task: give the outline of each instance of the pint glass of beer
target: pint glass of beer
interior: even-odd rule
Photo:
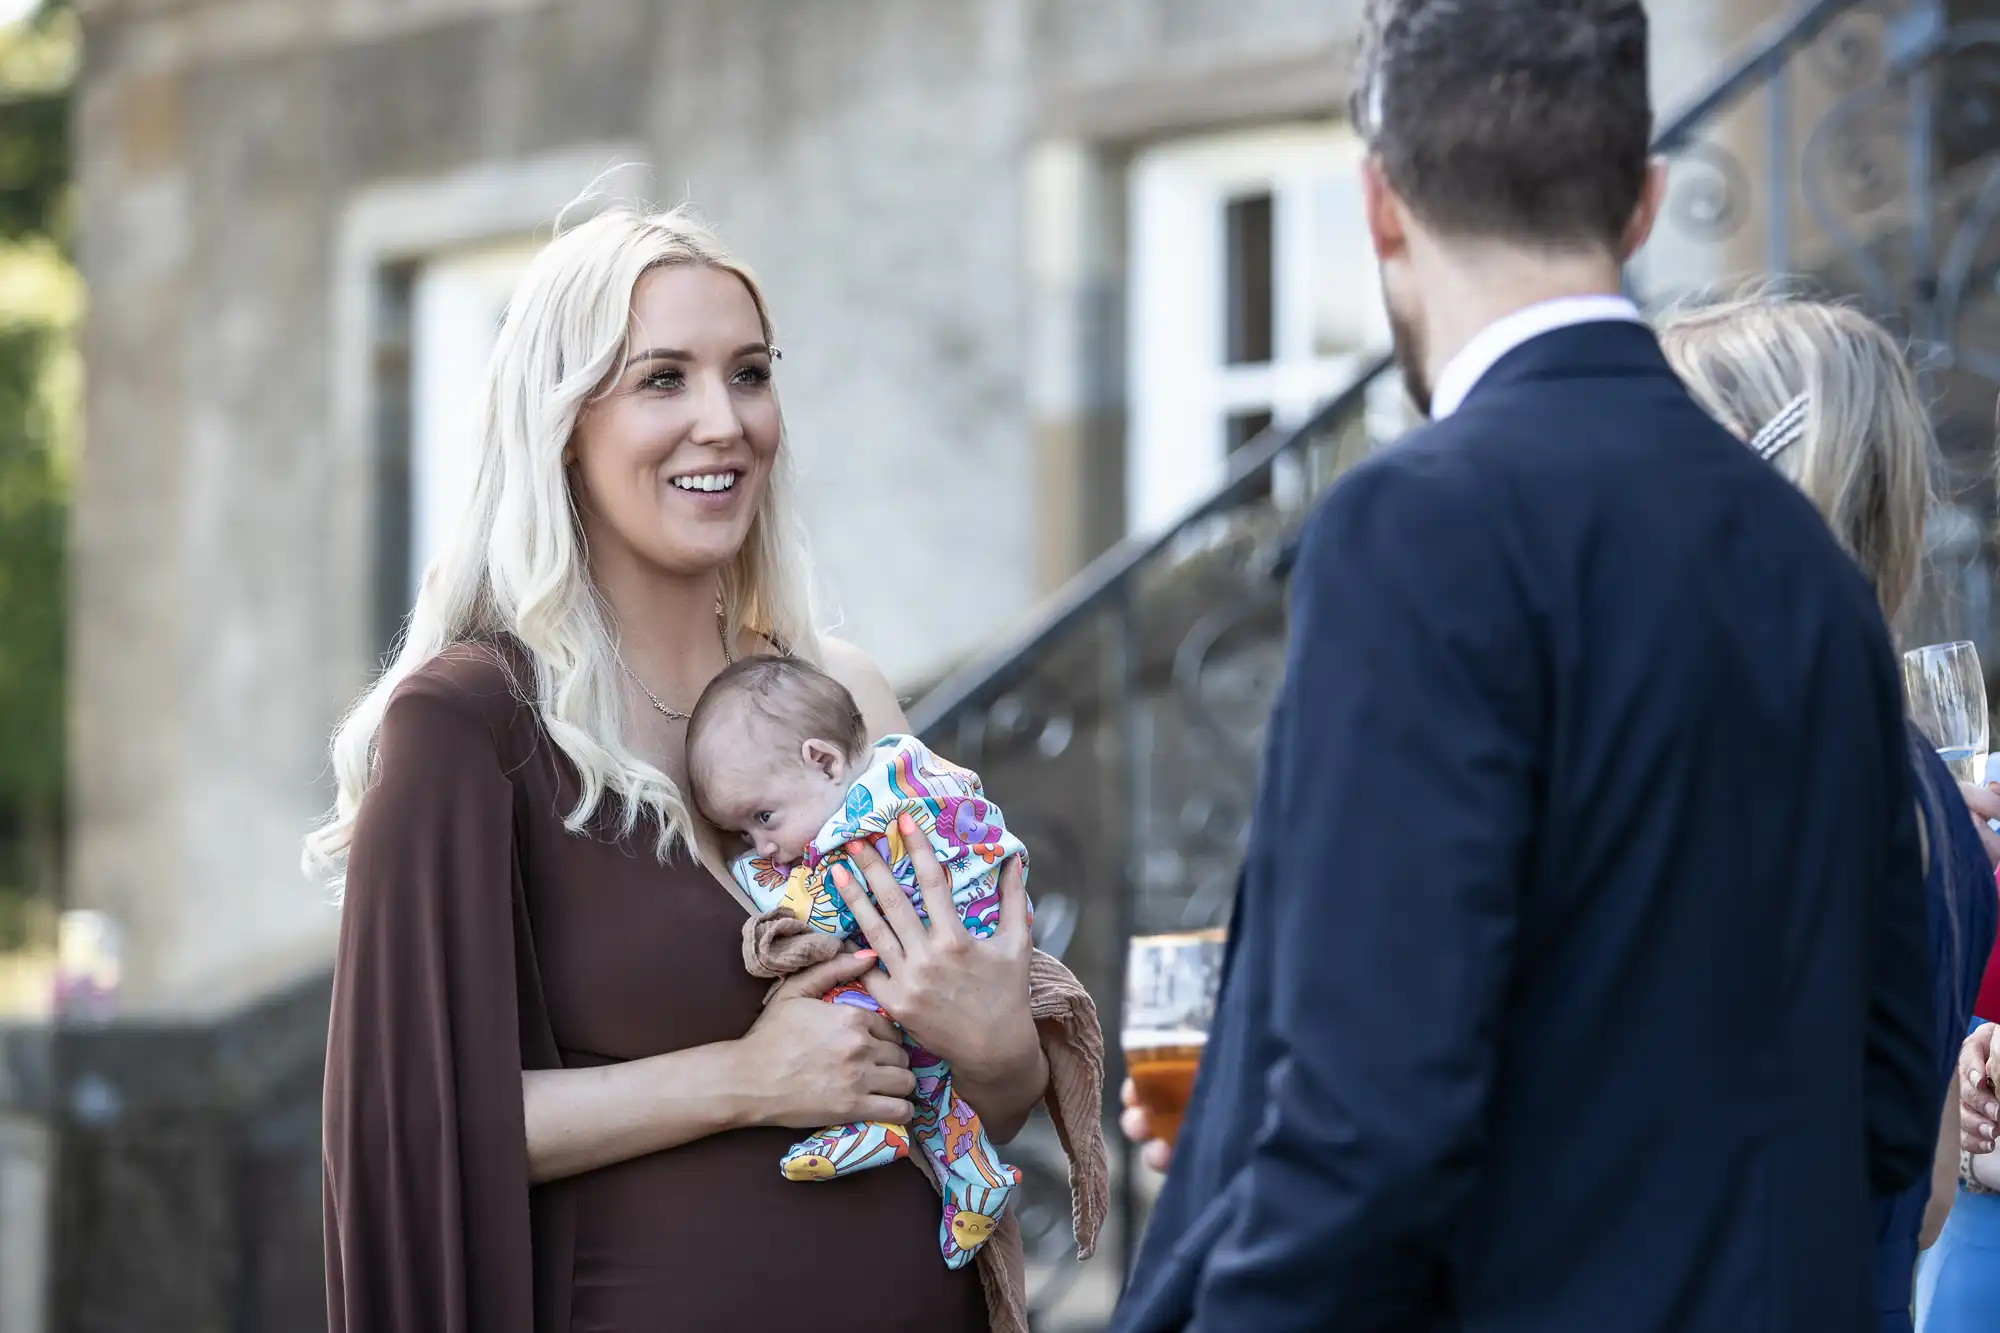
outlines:
[[[1139,1105],[1146,1110],[1155,1135],[1171,1144],[1176,1139],[1207,1037],[1221,977],[1225,935],[1221,929],[1134,937],[1129,945],[1126,1001],[1121,1044]]]

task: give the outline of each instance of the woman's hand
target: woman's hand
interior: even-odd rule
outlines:
[[[806,1129],[858,1121],[910,1122],[915,1081],[907,1054],[892,1024],[881,1016],[854,1005],[825,1003],[820,997],[837,984],[855,979],[874,966],[871,958],[850,954],[810,967],[787,979],[770,999],[759,1019],[737,1044],[745,1086],[752,1090],[746,1123]]]
[[[745,1037],[598,1067],[523,1071],[522,1080],[530,1179],[534,1184],[569,1177],[738,1128],[766,1124],[807,1129],[862,1120],[909,1122],[915,1083],[900,1037],[884,1018],[859,1007],[826,1003],[818,997],[873,965],[852,953],[805,970],[783,983]]]
[[[1988,820],[2000,820],[2000,784],[1989,783],[1982,785],[1960,782],[1959,788],[1972,817],[1981,842],[1993,867],[2000,870],[2000,835],[1989,825]]]
[[[2000,1025],[1988,1022],[1975,1029],[1963,1044],[1959,1058],[1957,1086],[1960,1112],[1960,1144],[1965,1151],[1977,1155],[1992,1152],[1995,1147],[1996,1122],[2000,1122],[2000,1100],[1996,1100],[1995,1086],[1989,1075],[1995,1034],[2000,1031]]]
[[[1029,1006],[1029,963],[1032,945],[1027,899],[1017,861],[1006,861],[999,876],[999,925],[992,937],[975,939],[960,920],[947,879],[926,838],[907,814],[898,821],[930,923],[928,930],[890,870],[870,844],[856,842],[846,849],[867,881],[867,893],[838,865],[831,874],[833,884],[883,967],[862,978],[869,992],[919,1044],[950,1063],[959,1094],[980,1114],[990,1136],[1002,1143],[1014,1135],[1046,1091],[1048,1071]]]
[[[1121,1086],[1121,1101],[1124,1108],[1120,1117],[1120,1128],[1127,1138],[1141,1146],[1141,1160],[1147,1167],[1163,1175],[1169,1168],[1172,1152],[1171,1144],[1153,1136],[1148,1112],[1138,1103],[1135,1085],[1128,1077]]]

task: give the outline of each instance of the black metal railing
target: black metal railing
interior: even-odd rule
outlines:
[[[977,768],[1035,853],[1038,930],[1100,998],[1114,1043],[1124,941],[1134,932],[1214,924],[1227,917],[1253,797],[1263,724],[1282,669],[1283,581],[1291,539],[1317,495],[1379,443],[1366,433],[1368,396],[1395,374],[1386,355],[1365,368],[1299,428],[1268,431],[1237,454],[1228,481],[1161,533],[1130,539],[1104,553],[1053,598],[1026,632],[947,678],[913,709],[912,726],[940,749]],[[1654,241],[1632,272],[1632,290],[1653,307],[1732,276],[1804,274],[1912,333],[1933,372],[2000,380],[2000,364],[1973,312],[2000,314],[1993,287],[1996,215],[2000,215],[1999,23],[1957,20],[1948,0],[1807,0],[1772,23],[1658,131],[1657,149],[1669,159],[1668,202]],[[1074,1276],[1057,1261],[1068,1240],[1066,1218],[1053,1208],[1045,1225],[1030,1228],[1030,1251],[1044,1262],[1034,1304],[1045,1310]],[[1141,1217],[1134,1171],[1121,1142],[1120,1196],[1106,1262],[1122,1264]]]

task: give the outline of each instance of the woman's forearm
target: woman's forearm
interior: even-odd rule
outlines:
[[[955,1071],[954,1078],[958,1094],[977,1112],[989,1138],[1000,1145],[1009,1142],[1019,1134],[1034,1108],[1047,1093],[1049,1074],[1047,1059],[1038,1039],[1028,1045],[1008,1067],[983,1075]]]
[[[533,1185],[568,1177],[754,1123],[753,1102],[745,1092],[735,1042],[724,1042],[598,1068],[523,1071],[523,1093],[530,1178]]]

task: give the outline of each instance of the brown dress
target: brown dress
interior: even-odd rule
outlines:
[[[767,985],[743,970],[743,908],[692,858],[660,866],[647,837],[575,836],[561,822],[574,800],[574,777],[492,650],[461,646],[414,674],[394,695],[380,732],[378,779],[363,803],[350,857],[324,1093],[329,1322],[334,1333],[739,1333],[794,1329],[826,1333],[969,1333],[989,1327],[978,1271],[947,1271],[937,1249],[939,1198],[918,1168],[902,1163],[822,1185],[785,1182],[776,1164],[799,1131],[777,1128],[726,1133],[530,1190],[521,1095],[521,1070],[603,1065],[740,1037],[752,1026]]]

